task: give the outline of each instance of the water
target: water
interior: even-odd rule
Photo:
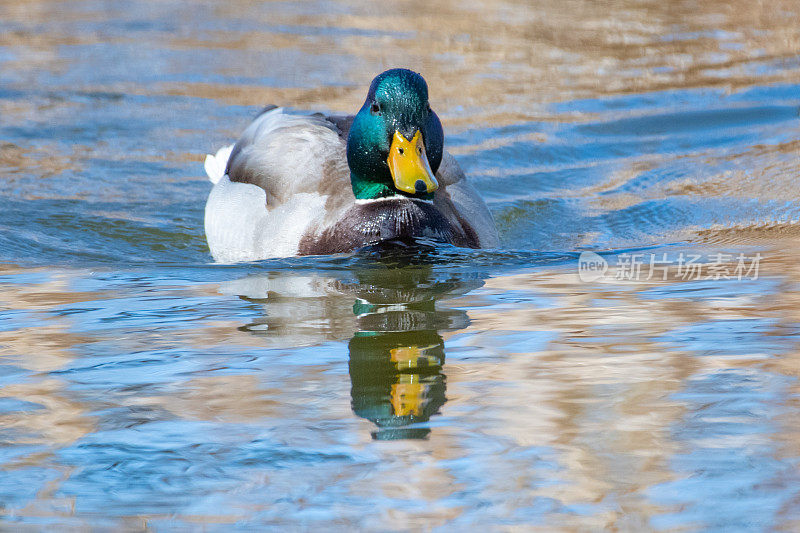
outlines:
[[[7,0],[0,4],[0,517],[2,528],[221,530],[271,527],[382,530],[479,528],[561,530],[795,530],[800,528],[798,350],[800,287],[797,177],[799,173],[800,39],[797,2],[590,2],[391,2],[154,2]],[[371,76],[390,66],[411,66],[426,76],[451,149],[488,202],[500,229],[503,248],[487,252],[425,247],[415,254],[369,250],[350,256],[214,265],[202,231],[203,206],[210,187],[202,169],[203,155],[232,140],[266,102],[352,113],[360,104]],[[605,275],[579,277],[578,256],[584,253]],[[684,264],[693,256],[703,271],[698,277]]]

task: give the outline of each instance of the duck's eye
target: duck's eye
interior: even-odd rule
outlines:
[[[374,114],[380,114],[381,110],[381,105],[376,102],[371,105],[371,112]]]
[[[422,155],[423,152],[422,147],[417,147],[417,151],[419,155]]]
[[[401,147],[398,148],[398,153],[401,155],[405,154],[404,153],[404,149]]]

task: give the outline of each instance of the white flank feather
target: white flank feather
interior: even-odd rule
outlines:
[[[238,154],[232,162],[237,172],[256,182],[264,183],[266,187],[244,182],[231,182],[226,172],[233,147],[229,146],[206,158],[205,169],[214,186],[206,203],[205,226],[207,241],[215,261],[226,263],[298,255],[300,242],[305,235],[318,231],[326,215],[326,201],[329,196],[320,192],[320,183],[324,176],[347,183],[349,177],[343,143],[336,132],[317,115],[290,113],[280,107],[262,114],[247,128],[238,141]]]
[[[293,195],[292,201],[267,209],[265,191],[253,184],[231,182],[226,175],[211,190],[205,212],[205,231],[210,250],[216,261],[224,263],[258,260],[273,257],[289,257],[297,254],[299,242],[309,227],[318,224],[324,212],[325,197],[317,194],[302,193]]]
[[[206,172],[210,180],[213,184],[217,184],[224,175],[230,155],[234,145],[229,145],[218,150],[215,155],[208,154],[205,159],[204,166]]]

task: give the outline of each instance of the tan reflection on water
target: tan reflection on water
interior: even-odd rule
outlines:
[[[267,63],[243,54],[212,63],[215,74],[279,78],[288,85],[279,87],[260,84],[187,82],[138,86],[127,81],[103,89],[134,93],[167,93],[210,98],[251,105],[269,103],[314,106],[340,111],[353,111],[360,105],[367,82],[379,71],[391,66],[410,66],[423,72],[433,89],[433,100],[450,124],[508,123],[539,115],[541,103],[624,93],[639,93],[667,89],[722,86],[732,89],[798,79],[797,51],[800,46],[800,30],[796,23],[800,8],[795,0],[751,1],[668,2],[624,0],[609,2],[583,0],[531,2],[489,0],[473,2],[403,0],[389,4],[361,1],[327,3],[328,9],[318,9],[304,3],[222,3],[199,1],[191,8],[162,5],[148,10],[136,5],[142,17],[171,17],[183,31],[147,35],[173,51],[204,49],[215,51],[271,52]],[[43,35],[31,25],[51,22],[55,11],[68,22],[77,17],[111,21],[122,14],[112,10],[72,13],[55,2],[7,1],[0,8],[0,17],[23,25],[19,31],[3,35],[0,43],[15,47],[27,68],[62,70],[70,67],[57,54],[57,46],[104,42],[128,43],[126,36],[77,35],[57,28]],[[195,18],[209,15],[224,20],[246,20],[261,27],[235,31],[193,30]],[[298,72],[296,51],[308,54],[306,61],[321,53],[324,57]]]
[[[335,63],[351,83],[347,87],[280,88],[202,84],[163,85],[163,91],[257,105],[270,101],[353,112],[362,103],[365,84],[375,73],[390,66],[405,65],[419,69],[429,82],[436,106],[447,111],[445,118],[450,125],[514,123],[541,114],[540,103],[617,94],[720,85],[734,90],[751,85],[756,74],[760,84],[798,79],[797,65],[792,67],[800,41],[800,30],[790,20],[797,18],[800,7],[791,0],[767,3],[737,2],[596,2],[585,0],[536,3],[489,1],[475,3],[402,1],[385,8],[373,3],[348,3],[348,14],[299,14],[270,8],[257,15],[267,24],[283,24],[305,28],[343,28],[350,35],[290,35],[266,32],[245,32],[232,36],[224,34],[185,44],[249,50],[294,49],[341,54],[350,61]],[[268,69],[281,73],[292,68],[279,62],[270,64]],[[223,16],[231,13],[224,8],[217,8]]]
[[[671,281],[669,296],[654,298],[647,292],[665,283],[579,283],[573,264],[484,279],[433,282],[425,269],[390,271],[386,276],[356,271],[357,284],[314,275],[253,276],[217,287],[198,286],[195,293],[226,300],[240,295],[264,306],[264,319],[224,326],[211,317],[168,341],[195,347],[299,346],[349,339],[350,377],[329,373],[337,364],[300,365],[276,388],[261,372],[217,375],[212,363],[205,372],[177,381],[161,395],[126,395],[117,407],[162,409],[181,419],[233,424],[269,420],[283,428],[287,446],[322,438],[335,442],[336,434],[320,435],[313,427],[364,417],[365,421],[343,430],[353,447],[380,458],[380,469],[353,465],[319,470],[317,483],[345,483],[353,496],[368,496],[376,490],[389,499],[429,502],[426,513],[379,509],[371,521],[393,520],[408,527],[426,527],[469,515],[475,509],[442,505],[445,499],[470,486],[460,471],[448,465],[466,458],[482,465],[480,491],[489,500],[514,493],[507,511],[534,506],[539,498],[551,498],[561,506],[594,504],[596,511],[584,514],[545,514],[549,527],[646,529],[651,518],[677,509],[651,500],[647,490],[685,475],[674,471],[673,460],[687,444],[674,441],[673,428],[683,425],[689,405],[673,396],[704,373],[739,368],[793,377],[800,375],[795,341],[777,358],[758,353],[729,356],[696,353],[661,340],[672,331],[711,320],[775,318],[774,335],[798,321],[800,258],[793,239],[785,247],[765,251],[759,281],[763,290],[712,298],[695,298]],[[2,386],[0,396],[36,403],[40,410],[2,417],[3,426],[21,432],[16,442],[43,443],[49,451],[19,459],[16,465],[48,465],[53,453],[96,430],[91,414],[100,406],[79,401],[66,389],[70,380],[47,373],[82,355],[80,346],[96,337],[69,333],[71,319],[48,312],[67,304],[108,299],[113,293],[73,293],[62,279],[2,292],[4,307],[43,314],[44,332],[20,328],[2,334],[2,358],[39,373],[27,382]],[[387,433],[407,440],[371,444],[385,418],[441,422],[420,433]],[[774,438],[783,457],[797,457],[797,417],[776,415]],[[167,339],[137,328],[120,336],[120,346],[137,347]],[[352,365],[357,360],[379,372],[375,389],[360,389],[361,376]],[[242,517],[234,511],[225,516],[194,517],[199,521],[229,523]],[[435,364],[438,357],[445,361],[440,370],[418,375],[416,366]],[[40,494],[41,505],[55,507],[53,486]],[[542,470],[540,461],[556,461],[557,470]],[[25,511],[36,516],[43,512],[39,507]],[[385,413],[376,418],[363,407]],[[322,397],[308,396],[311,385]],[[175,288],[190,297],[194,289]],[[59,342],[42,342],[46,334]],[[353,344],[361,337],[372,344]],[[787,521],[797,514],[787,508]],[[523,450],[543,451],[521,456]]]
[[[701,299],[680,291],[680,282],[671,282],[671,297],[652,298],[646,292],[665,283],[580,283],[572,267],[485,279],[485,286],[462,296],[445,293],[435,299],[440,313],[466,307],[470,325],[440,330],[446,340],[443,351],[478,355],[477,359],[461,356],[444,362],[448,398],[440,413],[453,421],[432,429],[425,442],[403,441],[381,449],[384,467],[350,486],[355,495],[366,495],[377,486],[386,498],[421,499],[434,506],[422,516],[395,510],[376,516],[374,520],[395,520],[409,527],[444,523],[471,510],[438,507],[438,501],[466,487],[445,463],[465,457],[485,464],[484,490],[494,495],[515,494],[513,508],[534,506],[536,497],[554,498],[562,505],[600,505],[611,497],[615,505],[584,516],[549,514],[551,526],[586,528],[648,528],[652,518],[678,508],[653,502],[647,494],[649,488],[682,478],[672,467],[674,456],[685,451],[686,442],[674,442],[673,429],[683,424],[688,405],[672,396],[685,390],[691,381],[718,370],[743,368],[795,377],[800,371],[792,354],[798,351],[793,342],[786,346],[787,356],[766,357],[762,351],[731,356],[696,353],[661,340],[672,331],[713,320],[773,318],[789,326],[797,321],[798,290],[787,280],[798,280],[800,256],[791,247],[766,251],[758,283],[782,280],[778,294],[764,291]],[[561,469],[555,473],[558,484],[542,484],[536,458],[515,458],[512,451],[533,448],[551,449]],[[787,457],[797,456],[794,441],[798,428],[793,417],[777,417],[782,434],[768,436],[784,442]],[[419,354],[420,334],[389,348],[386,363],[373,360],[375,366],[408,359],[397,354]],[[419,408],[404,406],[394,394],[396,385],[386,399],[397,415],[404,416]],[[474,438],[489,439],[501,446],[492,452],[472,447]],[[496,298],[523,292],[530,300],[498,305]],[[288,329],[261,331],[265,338],[297,335]],[[406,290],[403,302],[428,293],[426,289]],[[286,300],[292,292],[272,293],[273,297]],[[536,332],[547,334],[546,342],[536,342]],[[309,285],[283,282],[283,288]],[[397,299],[394,310],[408,308]],[[508,343],[506,335],[521,339]],[[321,279],[310,285],[326,285]],[[782,334],[779,324],[773,333]]]
[[[72,321],[53,317],[50,312],[64,305],[82,303],[96,298],[97,294],[70,291],[68,277],[56,278],[36,285],[0,285],[0,310],[28,311],[31,315],[26,324],[40,324],[0,331],[0,365],[31,373],[28,378],[0,386],[0,398],[29,402],[34,409],[2,413],[0,423],[5,440],[18,446],[32,446],[36,451],[19,455],[2,465],[3,471],[45,466],[56,473],[55,479],[41,486],[36,500],[20,511],[21,515],[40,516],[68,516],[74,512],[74,499],[55,496],[60,484],[69,477],[74,467],[57,463],[56,456],[60,448],[69,446],[96,429],[95,418],[89,414],[89,407],[67,390],[67,383],[47,373],[59,370],[75,359],[78,354],[75,348],[90,338],[68,332]],[[0,267],[2,274],[8,276],[26,272],[12,267]]]
[[[450,373],[453,393],[477,378],[488,376],[500,383],[514,383],[510,390],[492,402],[501,409],[498,422],[485,430],[497,437],[510,438],[517,446],[551,446],[561,451],[560,463],[567,469],[562,484],[533,492],[540,496],[556,497],[566,505],[600,501],[614,493],[620,509],[584,518],[571,517],[561,525],[590,529],[613,527],[647,528],[649,518],[669,509],[651,503],[642,494],[643,488],[671,480],[670,458],[677,448],[669,437],[669,425],[679,423],[684,410],[679,403],[667,400],[670,394],[680,390],[699,365],[690,355],[670,350],[649,338],[702,318],[679,301],[641,301],[637,296],[637,288],[575,287],[575,272],[548,272],[487,280],[487,289],[500,293],[521,289],[539,292],[555,300],[541,308],[521,308],[498,313],[490,308],[472,313],[473,344],[479,346],[505,331],[526,330],[557,333],[542,352],[519,353],[520,347],[508,354],[503,364],[470,365],[468,374]],[[598,388],[610,389],[603,395]]]
[[[646,529],[651,518],[677,509],[649,501],[646,489],[678,478],[670,463],[685,444],[673,442],[672,428],[682,425],[687,406],[669,396],[682,391],[693,378],[721,369],[742,367],[795,376],[799,370],[790,351],[788,357],[764,358],[762,352],[734,357],[705,355],[670,347],[657,339],[677,329],[710,320],[773,317],[790,324],[797,320],[797,290],[707,299],[684,298],[676,286],[673,297],[660,298],[642,297],[642,292],[664,284],[652,283],[579,284],[574,270],[557,269],[488,279],[484,288],[448,302],[448,306],[469,307],[470,326],[443,335],[456,342],[459,348],[474,347],[483,355],[493,354],[495,358],[487,362],[462,360],[445,364],[448,402],[442,407],[444,415],[458,418],[454,425],[434,428],[425,447],[410,443],[386,451],[387,469],[380,474],[383,495],[394,498],[420,498],[434,503],[461,487],[448,469],[437,466],[438,461],[456,459],[470,453],[469,434],[471,430],[505,443],[506,448],[473,459],[487,462],[489,491],[500,494],[517,494],[515,505],[532,505],[535,497],[556,498],[562,505],[598,503],[614,498],[617,508],[580,517],[552,515],[553,525],[593,529],[615,527]],[[553,448],[564,471],[557,474],[561,483],[535,490],[535,463],[516,463],[504,452],[529,447]],[[789,241],[786,249],[766,251],[761,273],[762,279],[799,279],[798,257]],[[440,508],[421,517],[397,511],[382,516],[410,526],[445,522],[458,515]],[[504,349],[504,333],[545,332],[552,336],[540,350],[526,351],[524,342]],[[536,294],[544,303],[498,306],[491,298],[521,291]],[[787,444],[793,442],[798,428],[793,418],[781,419]],[[364,493],[378,480],[371,475],[363,481]],[[795,457],[796,445],[784,452]],[[352,488],[361,495],[361,482]],[[412,455],[396,455],[400,449]],[[463,423],[473,428],[463,432]]]
[[[485,429],[499,437],[511,437],[519,446],[554,446],[561,451],[569,483],[542,492],[566,502],[600,502],[615,493],[620,510],[582,520],[571,517],[563,525],[593,528],[626,527],[647,528],[650,518],[669,509],[651,503],[642,495],[646,488],[676,478],[670,467],[673,455],[682,448],[670,438],[671,429],[680,425],[686,410],[680,401],[668,399],[671,394],[682,391],[693,378],[722,369],[749,368],[794,377],[799,374],[798,341],[793,341],[779,357],[765,356],[763,351],[731,357],[685,352],[654,341],[670,331],[704,321],[771,318],[780,321],[769,334],[786,335],[780,329],[796,324],[800,299],[796,284],[798,268],[797,240],[785,240],[786,248],[767,251],[760,276],[787,280],[774,292],[695,300],[689,292],[683,299],[678,288],[669,299],[641,298],[640,292],[659,285],[655,283],[576,284],[575,272],[541,272],[487,280],[486,288],[499,294],[528,289],[549,298],[541,307],[495,310],[490,307],[471,311],[471,345],[483,347],[505,331],[558,332],[543,351],[528,353],[511,350],[503,364],[464,365],[463,372],[449,370],[449,391],[458,396],[475,379],[487,378],[514,384],[510,391],[491,403],[502,407],[499,425]],[[786,456],[796,456],[797,417],[779,415],[780,434],[769,437],[792,443]],[[798,390],[795,383],[786,399],[794,412]],[[465,391],[468,400],[483,400]],[[613,384],[607,395],[597,392]]]

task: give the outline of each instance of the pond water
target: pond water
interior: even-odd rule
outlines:
[[[271,527],[381,530],[488,529],[721,531],[800,529],[800,194],[800,31],[798,2],[579,0],[445,2],[251,2],[6,0],[0,4],[0,529],[247,529]],[[339,112],[356,111],[374,74],[397,65],[421,71],[445,127],[446,143],[489,204],[501,232],[502,248],[483,251],[423,247],[414,252],[367,250],[351,255],[216,266],[205,245],[202,208],[211,186],[203,174],[203,156],[232,141],[262,105],[272,103]]]

